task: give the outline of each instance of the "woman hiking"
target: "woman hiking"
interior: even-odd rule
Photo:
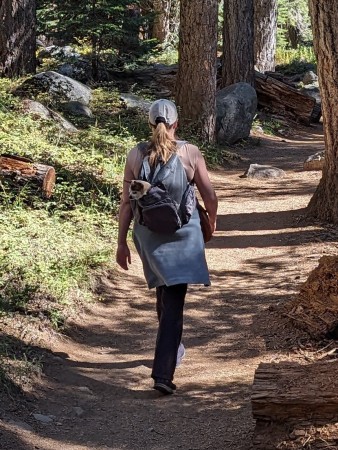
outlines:
[[[154,379],[154,388],[164,394],[173,394],[177,387],[173,381],[176,366],[185,349],[181,343],[183,327],[183,310],[188,284],[210,285],[209,274],[205,258],[205,251],[198,210],[195,207],[189,221],[174,233],[159,233],[152,231],[141,222],[133,201],[129,197],[130,181],[144,178],[144,166],[149,167],[150,177],[163,172],[162,167],[168,170],[161,182],[173,198],[180,204],[188,184],[194,182],[201,196],[208,214],[211,232],[216,230],[217,197],[209,179],[204,158],[197,147],[177,138],[176,133],[178,122],[177,110],[174,103],[165,99],[159,99],[152,104],[149,111],[149,122],[152,132],[150,141],[137,146],[130,151],[127,157],[124,174],[123,192],[119,212],[119,228],[116,261],[126,271],[131,263],[131,256],[127,241],[127,235],[130,224],[134,216],[133,239],[137,250],[142,261],[145,278],[149,288],[156,288],[156,308],[159,323],[151,377]]]

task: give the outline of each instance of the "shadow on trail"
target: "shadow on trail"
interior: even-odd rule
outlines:
[[[285,170],[302,170],[304,161],[307,157],[319,151],[324,150],[323,129],[322,123],[308,127],[303,127],[299,126],[299,133],[294,134],[292,138],[261,136],[258,139],[258,145],[253,146],[235,147],[234,149],[241,157],[246,159],[245,165],[247,166],[252,163],[275,166]],[[289,150],[292,146],[292,151]]]
[[[250,399],[251,382],[244,383],[239,375],[227,374],[232,362],[240,367],[260,355],[262,350],[250,336],[251,319],[275,299],[270,295],[256,297],[249,288],[239,288],[248,281],[248,273],[237,271],[211,271],[212,278],[219,278],[216,290],[193,286],[189,288],[186,305],[184,340],[187,350],[187,359],[177,373],[178,392],[172,397],[163,397],[151,388],[150,371],[157,326],[155,308],[154,293],[140,286],[140,277],[130,275],[123,290],[120,284],[121,279],[106,274],[101,292],[105,290],[107,295],[99,306],[95,324],[77,322],[69,332],[73,341],[80,343],[87,351],[91,348],[93,353],[82,355],[81,348],[72,356],[62,353],[45,352],[44,378],[49,383],[38,391],[39,398],[34,412],[55,416],[54,422],[45,426],[27,418],[42,448],[57,448],[70,449],[80,446],[99,450],[121,448],[132,450],[145,449],[149,450],[185,448],[199,449],[220,448],[220,441],[226,449],[247,450],[252,427]],[[197,349],[208,353],[208,361],[219,364],[207,384],[196,381],[198,362],[193,355]],[[252,266],[250,272],[252,279],[257,278],[260,271],[259,266]],[[114,326],[109,327],[109,322],[105,321],[109,315],[114,315]],[[209,368],[204,362],[199,371],[208,372]],[[12,448],[30,449],[29,444]],[[81,408],[82,414],[77,414],[75,408]],[[230,280],[237,284],[235,290]]]
[[[240,199],[247,199],[258,200],[262,202],[272,199],[274,200],[279,197],[297,196],[301,197],[305,195],[312,195],[316,188],[313,181],[296,180],[281,179],[277,182],[272,180],[262,180],[242,178],[238,174],[238,186],[235,187],[225,181],[223,183],[219,181],[215,183],[218,199],[222,201],[238,202],[239,193],[238,192],[240,188]],[[289,185],[291,181],[293,185]]]
[[[219,215],[217,219],[217,231],[252,231],[277,230],[287,228],[298,228],[300,224],[295,221],[295,218],[304,216],[306,212],[306,208],[296,210],[278,211],[258,212],[234,214]],[[311,226],[312,224],[308,222],[301,225],[304,228]],[[210,241],[212,242],[214,238]]]
[[[283,232],[283,233],[259,235],[246,235],[230,236],[226,237],[222,236],[215,236],[212,241],[208,244],[208,248],[225,249],[238,249],[242,248],[242,249],[254,247],[259,248],[270,248],[294,245],[296,246],[313,242],[318,242],[318,233],[315,233],[313,230],[311,231]],[[338,236],[331,239],[334,241],[338,241]]]
[[[0,445],[1,450],[34,450],[34,446],[27,444],[20,436],[20,430],[15,431],[15,426],[6,423],[0,420]],[[12,429],[6,429],[10,427]]]

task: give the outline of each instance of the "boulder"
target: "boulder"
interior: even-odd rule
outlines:
[[[137,96],[133,94],[125,93],[121,93],[120,96],[121,101],[124,103],[127,108],[136,108],[140,110],[145,113],[148,113],[151,105],[152,103]]]
[[[38,54],[38,58],[54,57],[62,59],[67,58],[76,58],[80,57],[80,54],[76,52],[69,46],[60,47],[55,45],[51,45],[51,46],[44,47]]]
[[[250,164],[249,168],[248,168],[244,174],[239,177],[244,178],[256,178],[260,179],[265,178],[277,178],[282,177],[286,175],[285,172],[281,169],[272,166],[255,164]]]
[[[72,101],[79,101],[84,104],[88,105],[92,97],[91,89],[83,84],[69,77],[65,76],[53,71],[47,71],[38,74],[28,79],[16,89],[16,93],[20,94],[30,92],[37,94],[41,92],[46,92],[57,101],[63,100]]]
[[[64,109],[73,115],[78,116],[85,116],[90,118],[93,116],[92,112],[89,108],[89,107],[78,101],[69,101],[71,102],[67,102],[62,105]]]
[[[320,151],[308,157],[304,162],[303,166],[304,170],[308,171],[315,170],[322,170],[324,165],[325,157],[325,151]]]
[[[71,78],[78,81],[85,83],[89,82],[92,78],[92,73],[91,66],[89,62],[81,58],[76,61],[71,63],[67,62],[60,65],[56,70],[60,74]]]
[[[246,83],[240,82],[222,89],[217,93],[216,100],[216,134],[218,143],[233,144],[239,140],[249,137],[252,124],[257,108],[257,95],[255,89],[250,85]]]
[[[28,99],[24,99],[22,103],[23,108],[25,112],[26,113],[35,115],[43,119],[49,119],[51,118],[51,114],[49,109],[39,102],[32,100]]]
[[[313,83],[318,81],[318,77],[314,72],[310,70],[305,73],[302,79],[303,84],[306,85],[313,84]]]
[[[316,102],[311,117],[311,121],[317,123],[318,123],[322,115],[321,100],[320,90],[317,82],[313,82],[312,84],[309,84],[300,89],[301,92],[310,96],[314,98]]]
[[[36,101],[25,99],[22,104],[23,104],[23,108],[26,113],[32,114],[46,120],[52,120],[57,123],[60,128],[70,133],[74,133],[78,131],[76,127],[64,118],[63,116],[40,103]]]

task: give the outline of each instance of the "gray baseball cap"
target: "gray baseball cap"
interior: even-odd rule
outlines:
[[[149,114],[149,120],[150,124],[155,125],[161,122],[171,126],[177,121],[178,117],[177,111],[176,107],[174,103],[168,100],[164,99],[160,99],[152,103],[150,107]]]

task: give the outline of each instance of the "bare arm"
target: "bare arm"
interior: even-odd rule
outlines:
[[[194,178],[197,188],[200,193],[206,209],[208,213],[210,225],[213,232],[216,230],[216,223],[218,202],[216,194],[211,184],[206,166],[205,161],[202,155],[197,159],[197,163],[195,171]]]
[[[116,255],[116,261],[124,270],[128,270],[128,263],[131,264],[131,256],[129,248],[127,242],[127,236],[130,224],[133,216],[129,198],[129,183],[133,177],[133,174],[131,170],[127,161],[124,173],[123,191],[120,206],[119,213],[118,244]]]

